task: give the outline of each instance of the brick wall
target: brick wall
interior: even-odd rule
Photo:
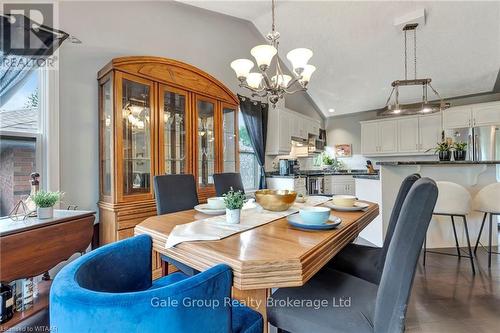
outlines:
[[[23,199],[30,194],[30,174],[36,170],[36,163],[35,144],[30,142],[21,142],[14,140],[9,140],[8,145],[3,142],[0,152],[0,216],[4,216],[8,215],[13,207],[19,200]]]

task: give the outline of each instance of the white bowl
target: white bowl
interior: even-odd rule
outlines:
[[[355,205],[356,201],[356,197],[351,195],[335,195],[334,197],[333,195],[332,202],[337,206],[348,207],[352,207]]]
[[[301,218],[305,224],[314,225],[320,225],[325,223],[329,219],[330,215],[330,209],[326,207],[306,207],[299,209],[299,214]]]
[[[211,197],[207,199],[207,204],[210,209],[225,209],[224,197]]]

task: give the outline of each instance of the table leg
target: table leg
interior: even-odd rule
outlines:
[[[268,325],[266,309],[267,307],[267,300],[271,293],[271,289],[266,289],[244,290],[240,290],[234,287],[232,289],[232,298],[242,301],[246,305],[260,313],[263,317],[263,333],[268,333]]]

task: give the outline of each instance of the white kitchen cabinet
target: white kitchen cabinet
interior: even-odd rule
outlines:
[[[468,106],[464,106],[454,107],[447,109],[443,111],[443,124],[445,129],[460,128],[471,127],[472,125],[471,116],[472,118],[472,108],[469,104]]]
[[[410,117],[408,118],[402,118],[397,120],[398,141],[398,152],[403,153],[414,153],[420,151],[419,138],[419,117]]]
[[[278,108],[269,111],[268,116],[268,127],[266,145],[266,155],[272,155],[289,154],[291,149],[291,138],[292,134],[290,114],[286,110]]]
[[[286,190],[295,191],[298,193],[305,195],[307,194],[306,185],[306,177],[266,177],[267,189],[278,190]]]
[[[441,116],[438,114],[433,114],[435,115],[421,116],[419,118],[418,130],[419,134],[419,151],[423,153],[427,152],[435,147],[437,143],[441,141],[441,134],[442,130],[441,123]]]
[[[500,125],[500,102],[493,102],[491,103],[487,103],[477,104],[472,106],[472,126],[474,127],[492,125]]]
[[[397,151],[397,124],[396,120],[386,120],[382,121],[378,121],[362,123],[361,128],[362,153],[365,155],[376,155],[382,153],[392,153]]]
[[[355,195],[355,181],[353,177],[348,175],[326,175],[324,178],[324,190],[323,190],[325,194],[344,195]]]

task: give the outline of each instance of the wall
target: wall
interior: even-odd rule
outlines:
[[[332,148],[335,144],[352,143],[353,157],[342,159],[349,168],[360,168],[364,167],[366,159],[361,154],[361,130],[360,121],[372,120],[377,118],[376,111],[367,111],[349,115],[345,115],[334,117],[330,117],[326,119],[327,140],[328,146]],[[448,100],[452,106],[456,106],[500,100],[500,93],[492,93],[492,94],[473,96],[460,98],[456,98]],[[376,161],[390,160],[394,160],[394,157],[379,157]],[[398,157],[397,160],[414,159],[416,157]],[[433,159],[433,156],[423,156],[418,159]],[[372,162],[375,159],[371,158]]]
[[[205,70],[220,80],[235,92],[239,92],[235,75],[229,65],[232,60],[243,57],[249,57],[249,52],[252,47],[263,42],[263,38],[249,22],[174,2],[72,2],[61,2],[59,8],[61,29],[79,38],[84,43],[78,44],[64,43],[60,50],[60,122],[61,190],[67,193],[65,198],[66,204],[75,204],[84,209],[95,209],[98,198],[98,121],[96,73],[114,57],[134,55],[150,55],[167,57],[183,61]],[[286,100],[290,108],[311,115],[314,108],[307,100],[299,95]]]

